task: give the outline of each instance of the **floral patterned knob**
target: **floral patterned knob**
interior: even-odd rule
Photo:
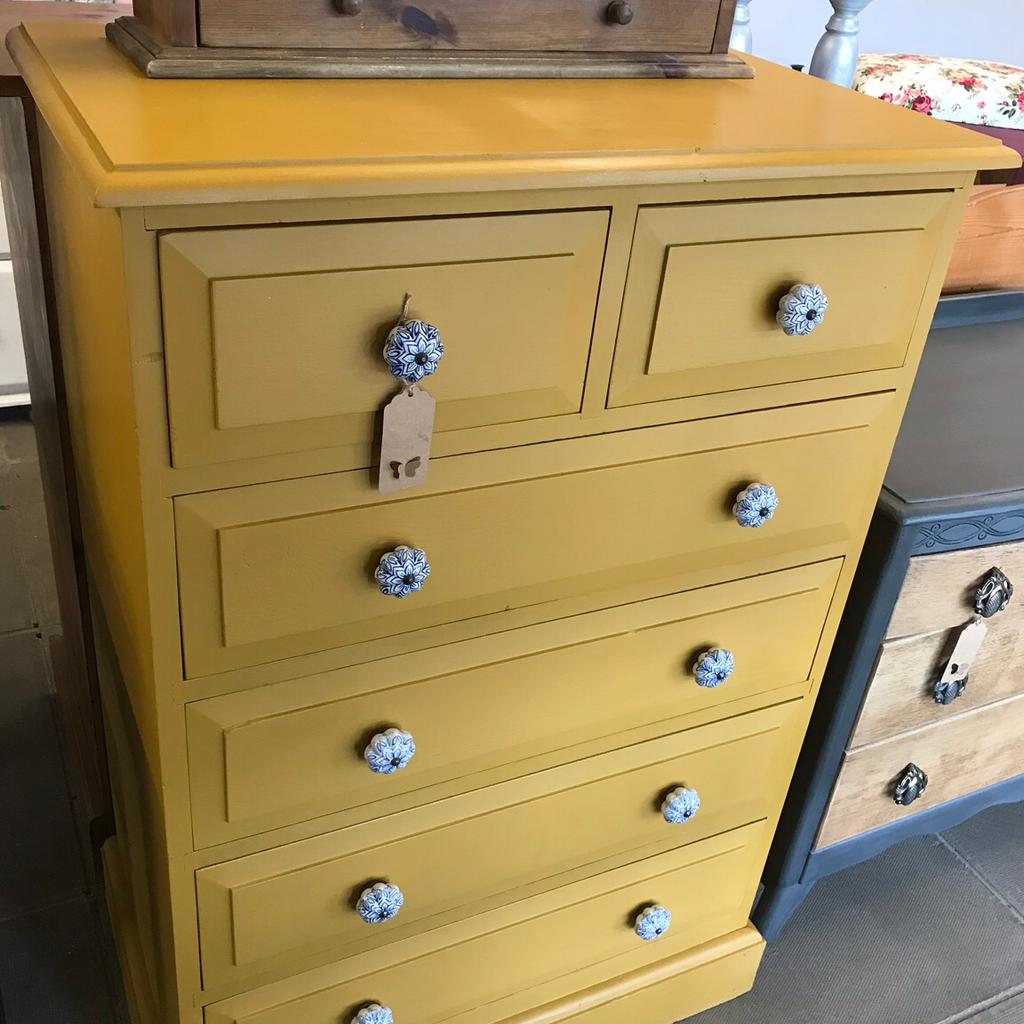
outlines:
[[[410,383],[416,383],[435,372],[445,351],[438,328],[422,320],[403,320],[391,330],[386,341],[383,354],[392,375],[400,380]]]
[[[424,551],[403,545],[383,555],[374,574],[383,594],[402,599],[422,589],[431,572],[431,568]]]
[[[645,941],[653,941],[659,938],[667,932],[671,926],[672,916],[671,912],[663,906],[656,905],[647,908],[638,915],[634,927],[636,934]]]
[[[352,1024],[394,1024],[394,1018],[392,1010],[377,1003],[372,1003],[362,1007],[352,1019]]]
[[[813,332],[823,320],[829,304],[827,296],[819,285],[807,284],[799,284],[794,286],[781,298],[776,316],[776,320],[787,336],[806,336]]]
[[[678,787],[668,794],[663,801],[661,810],[665,821],[671,824],[684,824],[693,818],[701,807],[701,801],[698,793],[694,788]]]
[[[738,494],[733,505],[733,513],[738,525],[747,528],[760,528],[772,519],[779,506],[779,499],[775,488],[770,485],[752,482]]]
[[[357,912],[364,922],[371,924],[384,923],[396,917],[404,906],[404,895],[398,886],[383,882],[376,882],[361,893],[356,905]]]
[[[373,736],[364,752],[364,758],[371,771],[378,774],[391,775],[404,768],[409,764],[416,752],[416,746],[411,734],[396,728],[390,728]]]
[[[707,688],[716,688],[728,680],[735,670],[735,659],[732,652],[724,649],[713,648],[704,652],[697,658],[693,670],[694,678],[699,686]]]

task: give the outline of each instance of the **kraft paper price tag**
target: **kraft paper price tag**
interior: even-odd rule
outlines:
[[[379,477],[379,492],[389,493],[417,486],[424,482],[427,475],[436,404],[435,399],[417,387],[404,387],[384,408]]]
[[[983,619],[974,619],[961,629],[953,650],[948,660],[941,678],[940,683],[957,682],[966,679],[972,664],[980,649],[987,632],[987,626]]]

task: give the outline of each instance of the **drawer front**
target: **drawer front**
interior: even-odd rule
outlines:
[[[573,413],[580,409],[608,223],[605,210],[168,233],[161,238],[160,255],[173,464],[183,466],[353,444],[370,464],[379,411],[398,389],[382,356],[385,337],[401,314],[405,295],[412,295],[409,314],[439,327],[446,352],[426,387],[438,401],[435,432]]]
[[[630,0],[634,19],[627,25],[619,25],[607,16],[608,0],[531,0],[528,5],[497,5],[471,0],[446,0],[440,9],[430,8],[432,13],[390,0],[364,0],[357,16],[344,16],[322,0],[292,0],[285,6],[274,0],[198,0],[202,44],[208,46],[266,47],[270,38],[275,46],[302,48],[351,47],[366,50],[379,49],[633,51],[710,53],[719,16],[719,0]]]
[[[1019,737],[1024,729],[1024,696],[1020,696],[962,714],[945,722],[851,752],[846,756],[816,847],[821,848],[934,807],[1024,773],[1024,758]],[[907,764],[915,764],[928,775],[928,785],[922,795],[907,807],[896,804],[893,798],[895,782]]]
[[[369,953],[206,1007],[206,1024],[333,1024],[348,1020],[366,1003],[377,1002],[391,1007],[397,1020],[434,1022],[600,962],[606,966],[605,976],[639,969],[745,925],[768,839],[765,823],[759,823],[566,886],[412,940]],[[634,922],[643,907],[662,905],[674,913],[670,930],[658,940],[645,942],[635,933]]]
[[[610,406],[622,406],[902,366],[912,334],[931,265],[935,236],[949,201],[943,193],[908,196],[849,197],[642,208],[638,216],[609,394]],[[821,285],[830,303],[820,325],[808,336],[788,336],[776,320],[777,303],[796,283]]]
[[[408,812],[199,871],[197,885],[204,983],[234,982],[262,973],[289,973],[317,954],[352,955],[401,938],[623,863],[694,842],[773,815],[785,791],[797,746],[795,730],[802,721],[800,700],[588,759]],[[379,881],[399,888],[405,899],[399,914],[384,923],[366,924],[354,903],[368,884]],[[662,800],[680,786],[698,793],[700,806],[690,820],[670,825],[662,810]],[[741,783],[756,777],[756,786]]]
[[[189,677],[414,631],[407,649],[430,646],[429,627],[469,620],[480,633],[500,629],[502,614],[528,607],[537,618],[556,617],[558,600],[659,580],[668,592],[684,589],[698,572],[749,575],[781,556],[804,560],[814,546],[858,542],[882,475],[895,408],[889,394],[823,404],[492,453],[437,460],[425,487],[397,498],[380,497],[362,471],[180,497],[175,501],[186,668]],[[424,550],[433,570],[421,591],[401,600],[382,594],[373,572],[382,555],[400,544]],[[773,519],[760,529],[742,528],[733,515],[733,501],[751,480],[773,485],[781,500]]]
[[[431,801],[440,783],[459,783],[478,772],[533,756],[785,687],[808,679],[842,562],[830,561],[519,630],[523,645],[518,656],[504,646],[482,665],[438,674],[420,659],[400,658],[192,703],[186,709],[194,834],[199,848],[348,808],[362,808],[364,817],[387,812],[379,804],[406,795],[405,806]],[[363,758],[368,736],[392,726],[412,735],[417,752],[407,765],[392,774],[374,773]],[[699,687],[690,671],[695,653],[711,642],[733,651],[736,667],[726,686]],[[459,647],[486,651],[487,639]]]
[[[1024,584],[1024,542],[1015,542],[949,552],[916,556],[912,558],[886,633],[887,639],[947,629],[964,624],[975,615],[975,597],[990,569],[996,567],[1002,570],[1012,583]],[[1012,598],[1004,611],[996,613],[988,620],[989,630],[1024,632],[1024,589]],[[987,636],[986,645],[993,639]]]
[[[934,688],[952,651],[959,629],[892,639],[883,643],[875,672],[850,744],[851,749],[904,733],[922,726],[945,721],[965,711],[1024,693],[1024,626],[1019,615],[1010,616],[1010,608],[988,621],[988,631],[980,651],[972,663],[966,687],[961,696],[948,706],[935,702]]]

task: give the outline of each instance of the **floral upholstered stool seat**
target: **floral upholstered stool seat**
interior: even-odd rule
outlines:
[[[1024,68],[991,62],[902,54],[865,54],[860,58],[854,88],[870,96],[995,137],[1024,156]],[[1006,183],[979,185],[971,199],[945,283],[945,293],[999,289],[1024,290],[1024,168]]]

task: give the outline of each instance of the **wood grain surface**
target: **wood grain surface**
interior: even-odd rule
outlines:
[[[1024,773],[1024,760],[1021,755],[1020,736],[1024,726],[1024,695],[1019,695],[889,740],[859,748],[846,756],[815,847],[820,849]],[[928,775],[929,782],[924,794],[909,806],[898,806],[893,799],[894,782],[908,763],[914,763]]]
[[[954,704],[945,706],[935,702],[933,693],[959,632],[959,628],[889,640],[883,643],[879,660],[849,747],[853,749],[930,724],[946,721],[974,708],[1024,692],[1024,631],[1021,614],[1011,615],[1009,610],[988,621],[988,630],[982,648],[972,664],[966,689]]]
[[[943,290],[946,294],[991,290],[1024,290],[1024,185],[994,185],[978,186],[969,202],[950,264]]]
[[[29,98],[7,97],[0,99],[0,167],[22,336],[32,402],[31,411],[42,477],[50,551],[55,576],[61,635],[50,644],[54,670],[55,707],[74,814],[84,848],[102,841],[113,827],[104,737],[102,728],[76,476],[72,456],[63,362],[57,326],[50,244],[39,161],[36,109]],[[95,866],[94,849],[83,860],[91,882]]]
[[[275,0],[197,0],[201,42],[205,47],[357,47],[363,49],[441,48],[476,51],[507,50],[685,52],[710,53],[719,19],[720,0],[630,0],[634,19],[627,25],[613,24],[606,15],[609,0],[531,0],[526,4],[482,3],[478,0],[439,0],[428,7],[390,0],[364,0],[359,15],[344,16],[325,0],[291,0],[286,6]]]
[[[1000,568],[1012,582],[1024,584],[1024,542],[1009,543],[916,556],[912,558],[886,633],[886,639],[934,632],[963,624],[974,615],[974,602],[977,589],[991,567]],[[1006,610],[993,618],[992,625],[1001,628],[1002,621],[1012,624],[1006,628],[1024,628],[1024,590],[1020,590],[1011,600]]]

